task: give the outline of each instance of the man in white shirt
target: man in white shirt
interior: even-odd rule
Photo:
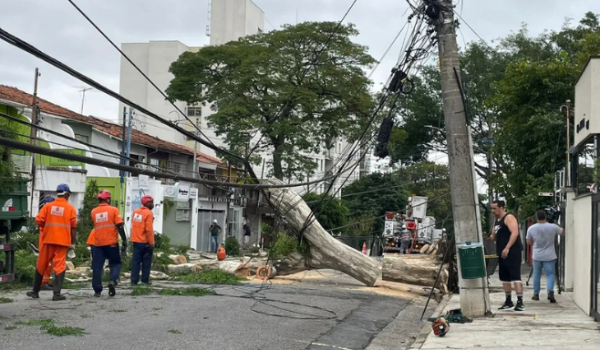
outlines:
[[[533,265],[534,293],[532,300],[539,301],[539,297],[542,269],[543,269],[547,278],[547,282],[548,300],[552,303],[557,303],[554,295],[555,273],[555,269],[557,257],[555,246],[555,240],[558,235],[564,235],[564,230],[556,224],[548,223],[545,210],[539,210],[536,214],[538,223],[534,224],[528,229],[526,238],[528,245],[533,246],[533,255],[532,253]]]

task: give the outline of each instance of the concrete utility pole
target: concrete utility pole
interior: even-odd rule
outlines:
[[[446,7],[437,23],[436,29],[440,56],[443,108],[446,130],[449,164],[448,162],[456,244],[482,241],[478,227],[478,204],[475,198],[475,185],[470,140],[466,117],[465,108],[462,97],[460,83],[460,62],[459,62],[452,0],[439,0],[440,4]],[[487,313],[486,301],[487,297],[486,281],[482,278],[464,280],[459,267],[459,280],[461,309],[464,315],[472,317],[483,316]]]
[[[198,172],[197,167],[197,141],[196,139],[194,145],[193,172],[193,177],[195,178]],[[198,117],[196,117],[196,125],[197,129],[194,131],[195,135],[198,135],[198,131],[197,131],[200,127],[200,118]]]
[[[37,126],[39,122],[39,110],[37,100],[38,78],[41,75],[38,68],[35,69],[34,84],[34,89],[32,101],[31,123],[30,130],[30,144],[35,145],[37,144],[36,140],[37,136]],[[33,215],[33,202],[36,177],[36,167],[35,154],[30,152],[31,158],[31,192],[30,215]]]
[[[491,204],[493,200],[493,186],[492,188],[493,168],[492,149],[493,141],[492,124],[488,120],[488,150],[487,154],[488,166],[488,202],[489,218],[488,229],[490,234],[494,228],[495,218],[491,211]]]

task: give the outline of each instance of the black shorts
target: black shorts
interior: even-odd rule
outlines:
[[[506,259],[502,258],[500,253],[498,254],[499,276],[500,281],[504,283],[521,282],[521,251],[510,251]]]

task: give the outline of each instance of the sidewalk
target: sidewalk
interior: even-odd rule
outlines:
[[[545,276],[542,277],[542,290],[540,294],[540,301],[532,301],[533,289],[533,280],[526,286],[529,269],[523,268],[527,272],[523,274],[524,300],[526,311],[522,312],[506,311],[501,312],[497,310],[503,303],[505,298],[504,292],[490,293],[491,307],[494,317],[474,319],[472,323],[460,324],[454,323],[450,324],[450,329],[446,337],[437,337],[430,330],[424,341],[418,341],[409,349],[484,349],[488,350],[517,348],[557,350],[562,349],[595,350],[600,349],[600,323],[596,322],[576,306],[569,294],[563,291],[560,295],[555,291],[557,304],[550,304],[547,300],[547,294],[545,290]],[[443,309],[438,308],[436,316],[443,314],[448,310],[460,308],[459,295],[454,295]],[[491,279],[491,286],[495,291],[501,285],[496,272]],[[517,300],[513,290],[513,301]]]

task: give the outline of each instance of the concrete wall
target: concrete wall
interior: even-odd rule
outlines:
[[[591,134],[600,133],[600,99],[597,98],[600,96],[600,58],[594,58],[589,61],[576,84],[575,89],[575,111],[574,124],[575,128],[574,135],[574,145],[578,145],[582,141]]]
[[[84,198],[86,186],[86,179],[87,177],[85,171],[65,169],[36,167],[35,189],[32,198],[34,205],[33,205],[31,214],[33,218],[39,213],[39,205],[40,195],[51,195],[56,198],[56,189],[59,184],[64,183],[68,184],[72,192],[69,202],[78,210],[81,209]]]
[[[154,197],[155,208],[153,209],[154,219],[154,232],[163,233],[163,199],[164,189],[160,182],[160,181],[148,179],[140,184],[139,178],[144,176],[134,178],[128,178],[125,197],[125,214],[124,218],[127,234],[129,235],[131,224],[131,218],[133,211],[141,206],[141,196],[148,194]]]
[[[576,272],[576,262],[575,264],[576,249],[575,240],[576,236],[574,228],[575,222],[575,195],[574,191],[567,192],[567,200],[565,210],[565,235],[564,239],[565,243],[565,278],[564,285],[567,291],[572,290],[573,289]]]
[[[221,45],[231,41],[235,41],[244,36],[256,34],[260,31],[264,31],[264,12],[250,0],[223,0],[211,1],[211,22],[210,45]]]
[[[573,236],[568,242],[572,242],[574,251],[571,269],[573,276],[573,298],[575,302],[586,314],[590,314],[591,266],[591,250],[592,218],[592,197],[589,195],[575,199],[573,203],[573,229],[569,230],[569,234]]]

